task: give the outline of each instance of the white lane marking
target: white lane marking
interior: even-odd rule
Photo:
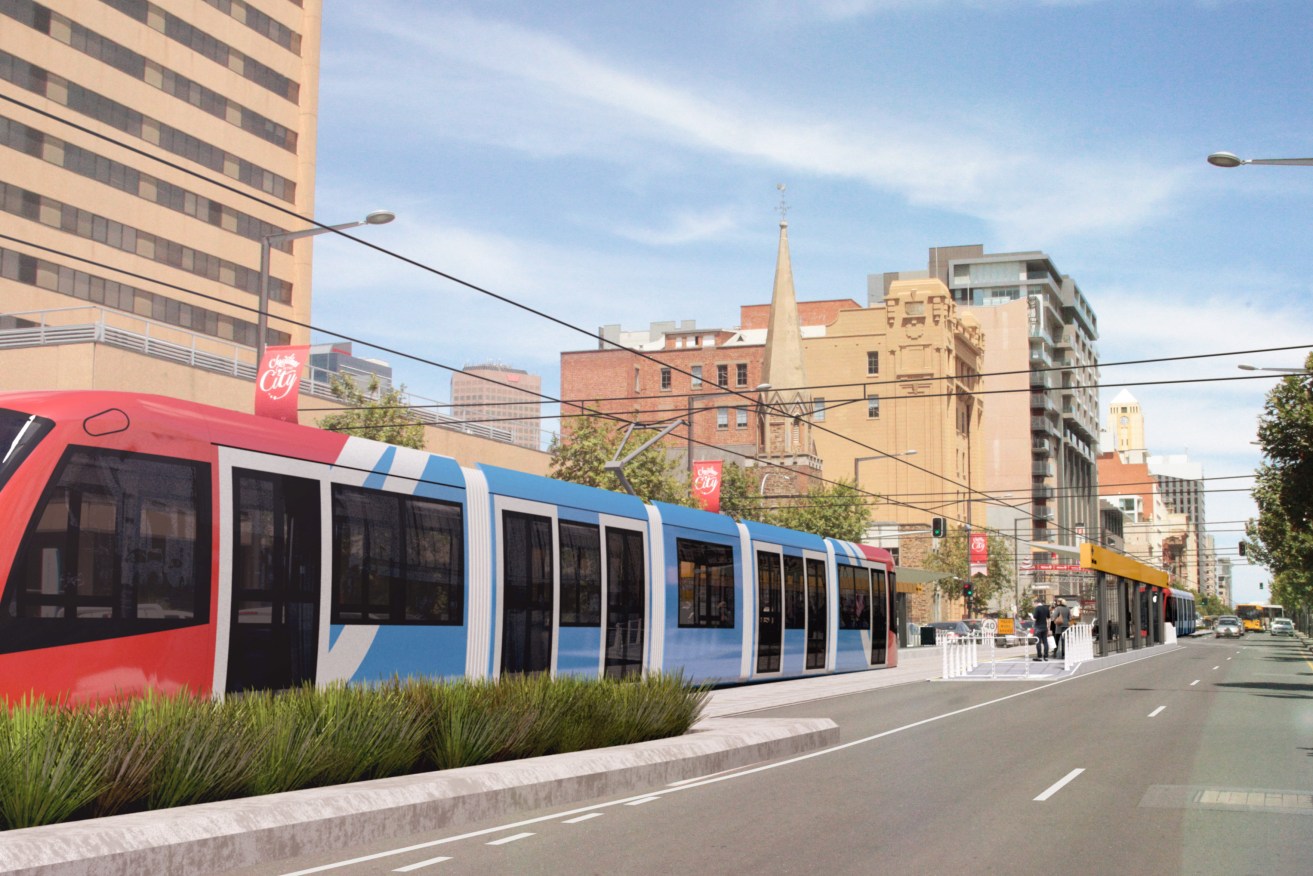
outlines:
[[[1191,682],[1190,686],[1194,686],[1198,684],[1201,680],[1196,680]]]
[[[624,804],[628,806],[637,806],[652,802],[661,799],[659,796],[649,796],[639,799],[630,801]]]
[[[523,832],[491,841],[485,844],[492,846],[497,846],[510,843],[534,836],[536,834],[529,832]]]
[[[441,856],[422,861],[409,865],[397,868],[391,871],[397,873],[408,873],[435,864],[451,860],[450,856]]]
[[[1180,653],[1174,651],[1155,651],[1131,660],[1067,677],[971,706],[938,715],[829,748],[807,753],[788,759],[670,789],[665,794],[675,793],[752,775],[757,773],[832,754],[860,745],[1016,698],[1035,694],[1050,687],[1064,684],[1167,654]],[[283,874],[283,876],[305,876],[415,851],[483,836],[510,829],[536,824],[563,817],[621,805],[650,796],[646,794],[636,797],[623,798],[566,811],[433,840]]]
[[[1212,669],[1215,671],[1219,669],[1220,669],[1220,665],[1218,666],[1214,666]]]
[[[1233,657],[1229,657],[1225,659],[1229,662],[1229,661],[1233,660]]]
[[[562,823],[571,824],[579,823],[599,817],[603,817],[604,813],[598,812],[592,812],[571,819],[567,819]]]
[[[1034,799],[1037,802],[1042,802],[1047,800],[1055,794],[1066,785],[1084,772],[1084,768],[1076,768],[1069,773]]]
[[[1160,706],[1147,716],[1151,718],[1155,717],[1161,713],[1165,710],[1165,706]]]

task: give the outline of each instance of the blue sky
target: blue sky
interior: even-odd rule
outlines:
[[[1042,250],[1078,282],[1099,317],[1103,362],[1312,344],[1313,167],[1212,168],[1204,156],[1219,149],[1259,158],[1313,156],[1313,16],[1306,0],[785,0],[640,3],[376,1],[325,5],[318,147],[317,219],[339,223],[381,207],[399,214],[394,224],[359,232],[372,242],[583,327],[694,318],[703,326],[733,327],[741,304],[768,301],[774,267],[779,182],[786,184],[795,281],[801,298],[864,297],[868,273],[924,268],[928,246],[979,243],[989,251]],[[453,366],[495,359],[542,374],[546,391],[557,392],[560,350],[590,348],[589,339],[352,243],[320,237],[316,245],[314,323]],[[1145,408],[1151,452],[1190,455],[1210,478],[1248,473],[1259,460],[1251,441],[1269,379],[1130,389]],[[1241,376],[1235,364],[1298,365],[1303,353],[1289,352],[1103,369],[1103,383]],[[1238,521],[1255,513],[1245,493],[1208,493],[1208,516],[1223,550],[1236,546]],[[447,400],[448,374],[386,355],[412,393]],[[1256,598],[1263,571],[1239,569],[1236,596]],[[1216,481],[1209,489],[1243,487],[1248,481]]]

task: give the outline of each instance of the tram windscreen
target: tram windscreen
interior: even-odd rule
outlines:
[[[12,410],[0,408],[0,490],[7,482],[36,444],[53,426],[53,421]]]

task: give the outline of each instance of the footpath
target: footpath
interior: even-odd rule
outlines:
[[[943,661],[938,647],[901,649],[897,667],[712,690],[701,720],[685,736],[638,744],[227,801],[0,833],[0,873],[27,876],[135,876],[146,873],[207,874],[444,827],[455,827],[491,818],[505,811],[567,806],[591,799],[625,794],[819,749],[839,742],[839,728],[829,719],[787,719],[752,717],[754,712],[898,685],[940,679]],[[1062,664],[1034,664],[1029,681],[1052,680]],[[1022,649],[999,650],[1000,657],[1021,666]]]

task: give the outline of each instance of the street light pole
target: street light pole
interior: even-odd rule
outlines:
[[[258,291],[257,336],[257,370],[263,362],[266,345],[270,275],[270,261],[271,249],[273,245],[303,238],[365,225],[380,225],[389,223],[395,219],[395,214],[390,211],[380,210],[369,213],[361,220],[324,227],[315,227],[298,231],[273,233],[261,237],[260,273]]]

